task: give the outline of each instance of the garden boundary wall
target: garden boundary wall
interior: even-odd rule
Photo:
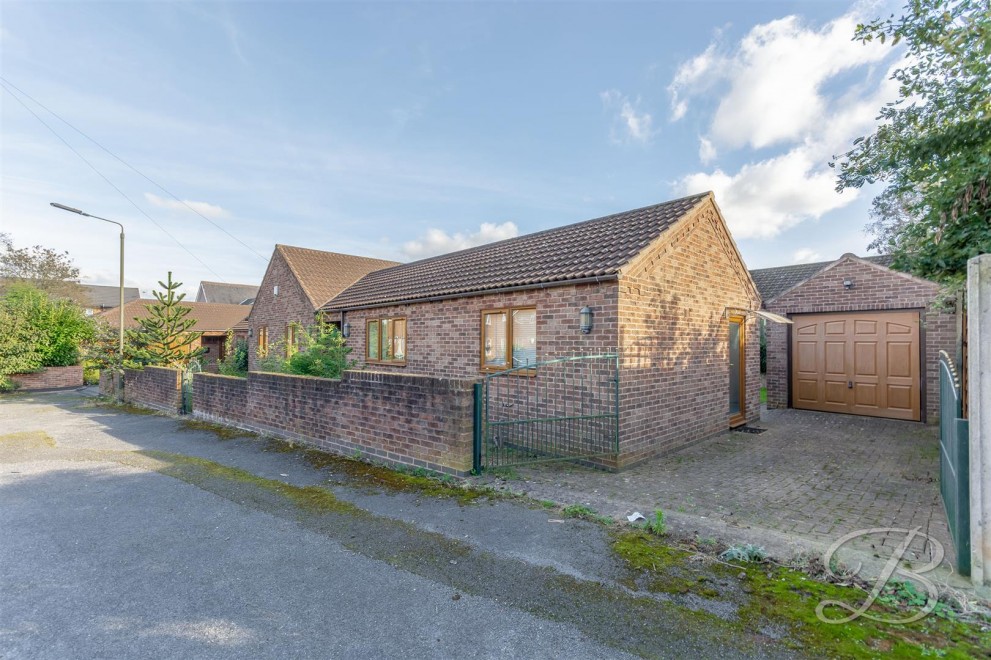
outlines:
[[[142,369],[125,369],[123,380],[123,401],[144,406],[172,414],[177,414],[182,411],[181,372],[173,369],[149,366]],[[102,370],[100,380],[100,390],[103,395],[116,397],[115,380],[109,370]]]
[[[82,364],[77,366],[47,367],[37,372],[17,374],[12,374],[9,379],[14,382],[20,391],[61,389],[79,387],[84,384]]]
[[[457,476],[466,476],[472,467],[473,403],[473,381],[370,371],[346,371],[340,380],[257,372],[250,372],[246,379],[205,373],[195,373],[193,384],[193,414],[196,418],[297,441],[329,452],[348,456],[357,454],[391,464],[418,467]]]

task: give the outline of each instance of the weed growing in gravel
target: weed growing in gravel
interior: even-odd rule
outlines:
[[[614,522],[612,518],[599,514],[589,506],[581,504],[573,504],[564,508],[562,512],[565,517],[582,519],[605,525],[610,525]]]
[[[763,563],[768,557],[766,550],[762,547],[751,544],[733,545],[719,555],[722,560],[733,560],[748,563]]]
[[[660,509],[656,509],[654,520],[647,520],[644,524],[644,528],[651,533],[658,536],[664,536],[667,532],[667,527],[663,511]]]

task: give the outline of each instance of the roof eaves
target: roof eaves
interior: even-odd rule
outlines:
[[[354,305],[334,305],[336,297],[321,307],[319,311],[330,312],[343,312],[384,307],[424,303],[478,296],[520,291],[552,288],[573,285],[610,282],[618,280],[619,274],[618,268],[615,272],[579,278],[543,281],[517,285],[489,288],[476,288],[464,291],[401,299],[381,299]]]

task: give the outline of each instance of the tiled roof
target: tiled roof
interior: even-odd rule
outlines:
[[[327,310],[340,310],[441,297],[463,296],[502,288],[535,286],[599,277],[614,277],[621,268],[678,220],[710,195],[703,193],[655,205],[544,231],[405,264],[370,273],[345,290],[323,307]]]
[[[258,285],[224,283],[201,281],[196,301],[201,302],[229,304],[245,304],[246,300],[255,298],[258,291]]]
[[[120,298],[120,290],[118,286],[89,285],[81,284],[84,294],[87,307],[98,308],[118,307]],[[135,287],[124,287],[124,298],[125,304],[140,297],[139,289]]]
[[[751,270],[750,273],[764,302],[772,300],[781,294],[813,276],[835,261],[830,261]],[[873,256],[860,257],[865,260],[889,268],[893,260],[892,255],[877,255]]]
[[[276,245],[276,250],[280,252],[299,282],[314,308],[318,308],[368,273],[397,265],[398,262],[343,254],[285,245]]]
[[[183,300],[180,304],[193,310],[185,317],[198,321],[192,331],[201,332],[225,332],[246,318],[251,310],[251,306],[247,305],[190,302]],[[125,328],[134,328],[139,326],[134,317],[145,318],[150,315],[147,306],[156,304],[156,299],[140,299],[124,304]],[[117,307],[97,314],[97,317],[106,321],[113,327],[118,327],[119,313]]]

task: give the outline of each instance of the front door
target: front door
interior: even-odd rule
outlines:
[[[734,427],[744,424],[746,420],[745,401],[745,337],[745,319],[741,316],[730,316],[728,328],[729,384],[729,402],[730,426]]]

